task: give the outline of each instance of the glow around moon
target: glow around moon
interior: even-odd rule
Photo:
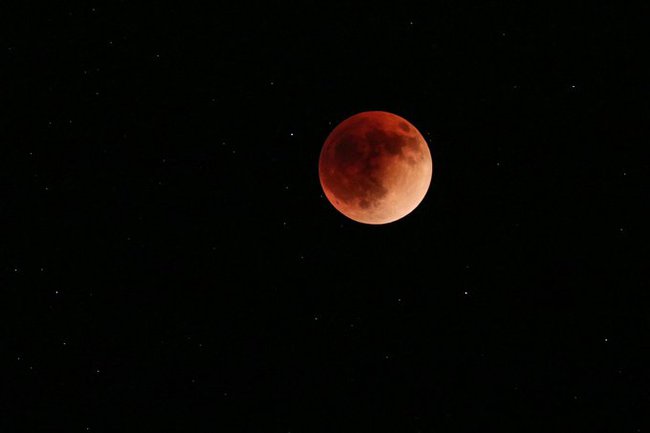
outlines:
[[[400,219],[412,212],[424,198],[431,182],[433,167],[430,151],[424,138],[410,122],[394,114],[381,111],[369,111],[356,114],[343,121],[329,134],[322,148],[319,161],[319,175],[321,184],[327,198],[338,211],[355,221],[367,224],[386,224]]]

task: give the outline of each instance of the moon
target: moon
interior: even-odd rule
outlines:
[[[397,221],[410,213],[421,203],[429,188],[433,171],[433,165],[429,147],[420,132],[410,122],[399,116],[385,111],[366,111],[351,116],[336,126],[324,141],[319,160],[319,176],[321,185],[328,200],[340,213],[359,223],[380,225]]]

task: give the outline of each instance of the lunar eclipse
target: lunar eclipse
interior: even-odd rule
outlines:
[[[412,124],[400,116],[385,111],[369,111],[356,114],[343,121],[329,134],[322,148],[319,161],[319,175],[321,185],[327,198],[337,210],[354,221],[367,224],[385,224],[399,220],[413,211],[424,198],[431,182],[433,167],[430,151],[424,137]]]

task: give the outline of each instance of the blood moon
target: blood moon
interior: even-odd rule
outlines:
[[[319,162],[319,175],[321,184],[327,198],[336,209],[354,221],[367,224],[386,224],[400,219],[412,212],[423,199],[430,185],[433,169],[431,155],[425,139],[413,125],[400,116],[385,111],[368,111],[353,115],[337,125],[327,138],[321,151]]]

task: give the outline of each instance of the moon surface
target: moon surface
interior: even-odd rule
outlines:
[[[319,162],[319,174],[321,185],[327,198],[336,209],[354,221],[367,224],[386,224],[400,219],[412,212],[424,198],[431,182],[433,167],[431,156],[427,143],[419,131],[410,122],[399,116],[385,111],[368,111],[353,115],[337,125],[327,138],[321,151]]]

